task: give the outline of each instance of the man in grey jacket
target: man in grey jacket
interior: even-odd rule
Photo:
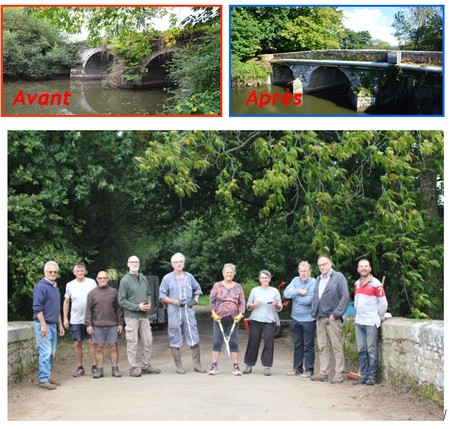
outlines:
[[[332,263],[331,259],[325,256],[318,257],[318,266],[321,273],[316,279],[313,303],[312,304],[312,314],[317,322],[317,341],[319,350],[320,370],[318,374],[311,377],[311,381],[328,381],[330,361],[329,344],[331,344],[335,360],[335,375],[331,383],[341,383],[345,380],[344,375],[345,362],[342,343],[342,331],[343,315],[347,309],[349,301],[349,293],[347,280],[341,272],[335,271],[332,267]]]

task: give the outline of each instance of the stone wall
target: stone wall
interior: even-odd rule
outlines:
[[[8,382],[14,382],[21,379],[26,375],[36,370],[38,366],[38,355],[35,340],[33,322],[8,322]]]
[[[388,381],[401,382],[407,384],[413,382],[419,385],[434,387],[441,393],[444,388],[444,321],[424,321],[400,318],[392,318],[382,323],[382,340],[380,344],[380,366],[383,378]]]

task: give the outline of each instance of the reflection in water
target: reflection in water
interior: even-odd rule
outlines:
[[[257,87],[236,89],[232,89],[232,107],[231,114],[234,115],[246,114],[250,115],[254,114],[265,115],[330,115],[364,115],[364,113],[354,111],[350,106],[350,102],[346,98],[342,90],[329,90],[322,93],[308,94],[303,94],[302,99],[302,103],[299,105],[290,104],[286,106],[281,101],[281,97],[287,93],[284,87],[272,85],[262,85]],[[259,101],[261,94],[270,94],[272,101],[275,94],[279,94],[274,106],[271,104],[260,108],[253,103],[245,105],[246,102],[255,89]]]
[[[161,114],[162,105],[168,94],[161,88],[157,88],[142,90],[110,89],[103,88],[101,81],[88,81],[53,80],[41,82],[5,82],[3,86],[3,113],[7,115],[14,114],[20,115],[24,114],[43,115],[115,115],[119,114],[126,115],[146,115]],[[42,106],[38,104],[38,98],[40,94],[60,94],[64,95],[67,90],[72,94],[68,99],[71,105],[51,106]],[[24,93],[26,105],[19,103],[12,105],[21,89]],[[28,92],[32,97],[35,93],[39,94],[31,107],[26,96]]]

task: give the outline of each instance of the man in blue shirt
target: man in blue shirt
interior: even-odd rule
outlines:
[[[35,335],[39,358],[38,386],[47,390],[54,390],[60,384],[50,379],[53,362],[55,358],[57,342],[57,334],[64,335],[64,330],[60,313],[61,301],[60,293],[56,283],[59,267],[57,263],[53,261],[48,261],[44,267],[44,278],[37,283],[33,290],[33,314]]]
[[[315,342],[316,322],[312,315],[312,303],[314,295],[315,280],[311,276],[311,266],[307,261],[301,261],[298,266],[299,275],[292,280],[286,288],[284,292],[284,298],[292,300],[291,327],[291,331],[294,348],[293,369],[286,374],[289,375],[300,375],[303,377],[310,377],[314,374],[315,351]]]

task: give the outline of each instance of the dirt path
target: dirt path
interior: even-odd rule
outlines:
[[[101,379],[93,379],[90,375],[73,379],[72,374],[75,368],[73,353],[70,342],[60,341],[52,376],[63,384],[54,391],[46,391],[37,388],[36,373],[17,384],[8,386],[8,421],[93,421],[122,420],[137,421],[281,421],[316,420],[326,421],[385,420],[392,421],[425,420],[442,420],[444,410],[432,402],[422,400],[411,392],[393,390],[382,384],[374,386],[353,386],[349,380],[339,385],[311,381],[303,378],[285,376],[292,364],[292,347],[288,337],[276,339],[275,359],[271,377],[263,376],[260,362],[256,365],[252,374],[236,377],[231,374],[231,360],[222,354],[219,363],[220,374],[215,377],[192,372],[192,361],[189,349],[184,345],[182,351],[183,363],[187,372],[184,376],[176,374],[168,343],[167,331],[154,331],[154,347],[152,364],[163,371],[158,375],[147,375],[137,378],[129,377],[124,342],[121,340],[119,365],[123,374],[123,378],[111,378],[109,365],[105,365],[106,375]],[[206,370],[210,365],[212,329],[209,317],[199,315],[199,322],[201,337],[202,363]],[[247,332],[240,330],[241,366],[246,345]]]

